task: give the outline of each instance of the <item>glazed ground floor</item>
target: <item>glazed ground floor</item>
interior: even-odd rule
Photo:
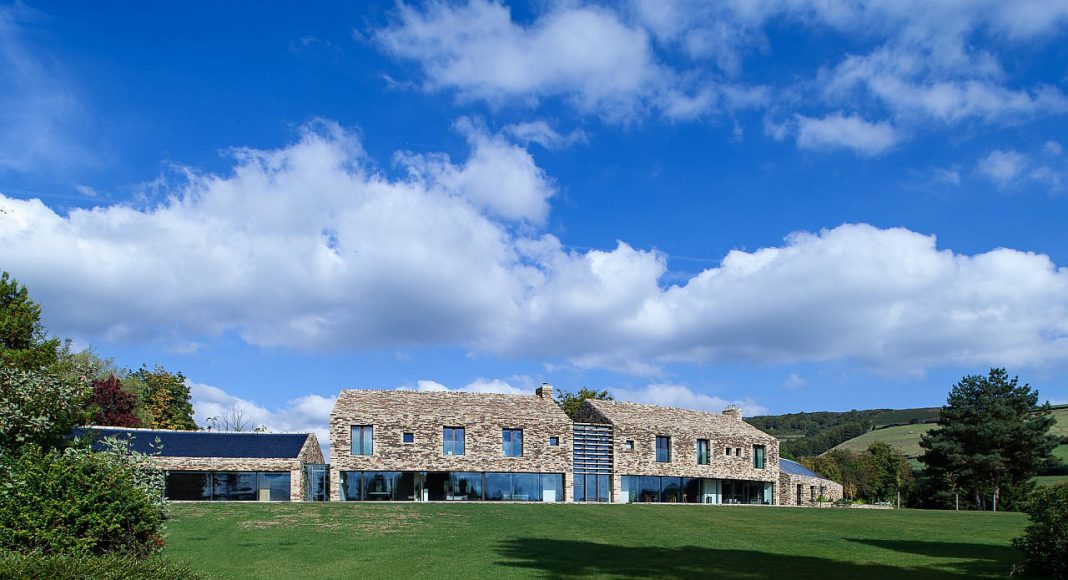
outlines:
[[[292,471],[228,471],[164,470],[165,485],[164,494],[167,499],[179,501],[276,501],[287,502],[292,500],[323,501],[328,497],[327,465],[305,465],[303,471],[298,473],[302,480],[295,483]],[[303,497],[299,496],[302,489]]]

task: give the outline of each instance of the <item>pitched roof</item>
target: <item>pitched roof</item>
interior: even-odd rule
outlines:
[[[310,434],[242,433],[199,431],[182,431],[139,429],[114,427],[89,427],[74,429],[75,437],[89,433],[99,438],[110,437],[130,441],[131,449],[141,453],[172,457],[264,458],[296,459]],[[157,437],[162,445],[161,451],[154,446]],[[93,446],[99,448],[101,444],[97,443]]]
[[[372,409],[378,412],[387,412],[395,416],[432,417],[494,416],[505,417],[540,415],[551,415],[563,421],[570,421],[566,414],[551,398],[529,395],[444,391],[381,390],[350,389],[341,391],[334,406],[334,413],[356,409]]]
[[[624,426],[628,424],[648,425],[670,429],[717,433],[736,433],[741,430],[753,436],[762,436],[768,439],[775,438],[744,422],[724,414],[680,408],[620,401],[587,399],[584,403],[593,407],[599,415],[612,424]]]
[[[811,470],[796,462],[788,459],[780,458],[780,462],[779,466],[781,471],[792,475],[796,475],[814,477],[824,479],[826,479]]]

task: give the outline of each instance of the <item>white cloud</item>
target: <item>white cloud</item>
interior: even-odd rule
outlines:
[[[1051,141],[1044,145],[1041,152],[1031,155],[1012,150],[994,150],[977,161],[975,169],[979,175],[992,181],[1001,187],[1039,186],[1051,192],[1061,190],[1068,167],[1059,158],[1059,144]],[[1040,159],[1044,153],[1046,158],[1044,162]]]
[[[977,171],[981,174],[1002,185],[1009,183],[1018,178],[1030,161],[1026,156],[1016,151],[994,150],[978,162]]]
[[[232,173],[217,176],[190,171],[180,185],[160,184],[165,201],[146,207],[117,204],[60,214],[38,201],[0,197],[0,264],[29,286],[42,305],[49,330],[66,337],[133,341],[152,340],[182,348],[195,347],[225,332],[235,332],[249,344],[321,351],[343,351],[433,345],[458,346],[476,352],[656,375],[665,364],[730,360],[787,363],[844,359],[910,373],[945,364],[1042,365],[1068,357],[1068,271],[1056,267],[1048,257],[1004,248],[969,256],[936,247],[935,238],[904,230],[849,224],[816,233],[795,233],[780,246],[728,253],[719,264],[686,279],[667,274],[667,256],[620,242],[613,250],[570,251],[531,224],[516,228],[494,204],[454,183],[470,165],[402,156],[401,163],[424,164],[404,179],[388,179],[374,169],[355,137],[329,122],[306,128],[296,143],[277,150],[237,150]],[[471,157],[482,147],[514,147],[475,130]],[[519,156],[527,170],[537,169],[529,157]],[[514,387],[489,381],[477,388]]]
[[[431,380],[417,380],[414,390],[424,392],[461,392],[530,395],[534,394],[534,388],[526,384],[528,380],[524,377],[513,377],[513,382],[517,379],[525,384],[523,386],[515,386],[509,382],[501,379],[488,379],[480,377],[468,384],[458,388],[452,389],[438,382]]]
[[[736,405],[741,408],[745,416],[760,415],[766,413],[766,408],[749,399],[730,401],[717,397],[695,392],[685,385],[666,383],[654,383],[639,389],[609,388],[614,398],[623,401],[643,403],[713,412],[720,412],[729,405]]]
[[[502,132],[521,142],[528,143],[535,143],[549,150],[562,149],[578,143],[587,143],[587,136],[582,130],[575,130],[565,135],[557,132],[544,121],[536,121],[513,124],[505,127]]]
[[[862,156],[874,156],[884,153],[894,147],[901,139],[897,130],[888,122],[869,122],[858,116],[847,116],[840,112],[820,119],[801,116],[797,116],[797,146],[803,149],[825,150],[847,148]]]
[[[311,394],[292,399],[275,410],[269,410],[251,400],[236,397],[217,387],[193,382],[186,382],[189,386],[197,424],[203,427],[209,425],[208,417],[222,418],[236,409],[240,409],[252,428],[263,426],[270,432],[299,433],[314,433],[329,461],[329,416],[337,396],[327,397]]]

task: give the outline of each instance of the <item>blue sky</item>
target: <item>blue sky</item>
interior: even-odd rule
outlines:
[[[47,328],[131,366],[159,363],[189,376],[201,416],[239,404],[276,429],[319,429],[337,390],[353,387],[529,391],[543,380],[564,388],[608,387],[620,398],[713,409],[735,401],[751,412],[939,405],[957,377],[1004,365],[1053,400],[1068,400],[1068,33],[1068,2],[784,2],[458,3],[261,4],[244,2],[115,5],[33,2],[0,6],[0,261],[43,303]]]

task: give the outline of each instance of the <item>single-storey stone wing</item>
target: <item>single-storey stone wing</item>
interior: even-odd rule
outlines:
[[[89,435],[97,439],[112,438],[127,442],[132,450],[153,456],[155,461],[165,473],[167,498],[174,500],[285,501],[325,500],[326,468],[317,438],[311,433],[292,434],[157,430],[113,427],[88,427],[75,430],[75,436]]]
[[[585,400],[575,415],[575,470],[574,497],[576,501],[713,503],[775,504],[774,486],[779,480],[779,444],[777,439],[742,421],[740,410],[732,406],[721,414],[684,409],[615,401]]]
[[[780,459],[779,504],[784,505],[809,506],[823,504],[830,504],[843,498],[843,486],[835,481],[824,478],[799,463],[786,459]]]
[[[551,387],[545,385],[532,395],[372,390],[345,390],[340,393],[331,415],[330,434],[332,454],[330,499],[353,501],[388,500],[440,501],[447,500],[570,501],[572,422],[553,399]]]

